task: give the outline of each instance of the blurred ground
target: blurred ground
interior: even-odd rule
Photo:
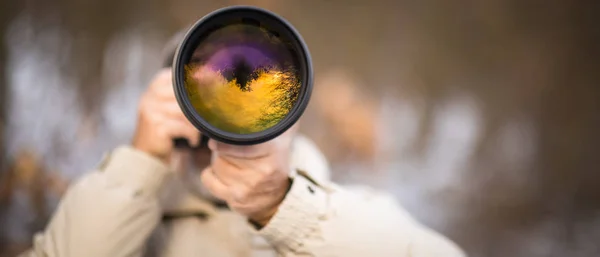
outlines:
[[[316,141],[331,161],[335,180],[345,184],[367,184],[393,193],[415,217],[458,242],[472,256],[600,256],[600,174],[598,157],[600,138],[600,99],[598,7],[597,2],[489,0],[483,1],[346,1],[288,0],[278,1],[98,0],[2,1],[0,5],[0,32],[3,41],[0,51],[0,128],[2,144],[0,179],[0,256],[10,256],[30,244],[31,234],[43,227],[69,181],[95,166],[104,152],[130,140],[133,130],[137,100],[155,71],[161,66],[161,47],[174,32],[212,10],[232,4],[255,4],[278,12],[296,26],[310,47],[316,71],[315,90],[301,129]]]

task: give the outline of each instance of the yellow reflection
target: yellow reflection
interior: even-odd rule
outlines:
[[[249,81],[245,90],[237,83],[236,79],[228,81],[219,73],[204,67],[187,67],[186,89],[191,102],[199,114],[212,125],[220,129],[230,132],[244,134],[262,131],[275,125],[285,117],[293,107],[300,90],[300,84],[293,73],[275,70],[259,70],[254,80]]]

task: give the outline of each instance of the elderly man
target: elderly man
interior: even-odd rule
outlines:
[[[307,138],[297,135],[295,126],[272,141],[250,146],[234,146],[210,140],[207,146],[198,150],[174,148],[173,138],[186,138],[190,143],[199,142],[200,134],[187,120],[180,109],[174,95],[170,70],[164,69],[157,74],[140,101],[137,128],[131,145],[125,145],[111,151],[94,171],[86,174],[69,188],[45,231],[35,236],[33,248],[22,256],[100,257],[141,256],[397,256],[429,257],[440,256],[457,257],[465,255],[457,246],[442,236],[416,222],[389,196],[372,190],[345,188],[329,181],[328,164],[320,152]]]

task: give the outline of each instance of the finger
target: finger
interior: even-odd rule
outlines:
[[[222,199],[220,200],[228,201],[230,197],[229,189],[213,172],[212,168],[210,167],[203,170],[201,174],[201,180],[203,185],[216,197]]]
[[[163,69],[162,69],[158,72],[156,74],[154,78],[153,77],[153,81],[170,81],[172,77],[172,73],[170,68],[165,68]]]
[[[169,101],[165,101],[157,103],[153,108],[154,111],[158,112],[167,117],[173,119],[189,122],[187,118],[184,114],[179,105],[176,101],[171,100]]]
[[[220,178],[223,183],[229,186],[237,185],[238,184],[251,185],[252,174],[249,174],[248,170],[242,168],[240,164],[231,161],[218,155],[218,154],[213,153],[211,160],[211,166],[212,170],[217,177]]]
[[[172,81],[172,74],[170,69],[166,69],[160,71],[153,80],[151,90],[154,96],[160,99],[175,99],[175,96]]]
[[[172,81],[167,81],[160,82],[161,84],[156,87],[154,93],[158,100],[176,100],[176,98],[174,90],[172,85]]]
[[[170,69],[162,69],[153,77],[151,85],[153,85],[151,87],[152,89],[160,87],[165,84],[170,83],[171,83],[172,75],[172,73]]]

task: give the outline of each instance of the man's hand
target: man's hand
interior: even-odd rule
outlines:
[[[202,182],[213,195],[227,202],[231,209],[247,217],[253,222],[261,226],[265,226],[276,212],[280,204],[284,198],[290,186],[289,172],[290,166],[289,162],[291,153],[291,142],[296,129],[293,127],[280,136],[270,141],[256,145],[244,146],[228,145],[211,139],[208,146],[212,151],[212,164],[201,173]]]
[[[176,100],[172,84],[171,71],[166,69],[158,73],[147,90],[142,97],[139,105],[137,126],[133,142],[133,147],[147,153],[164,161],[165,163],[169,161],[173,148],[173,138],[186,138],[192,146],[199,142],[200,133],[186,118],[180,108]]]

